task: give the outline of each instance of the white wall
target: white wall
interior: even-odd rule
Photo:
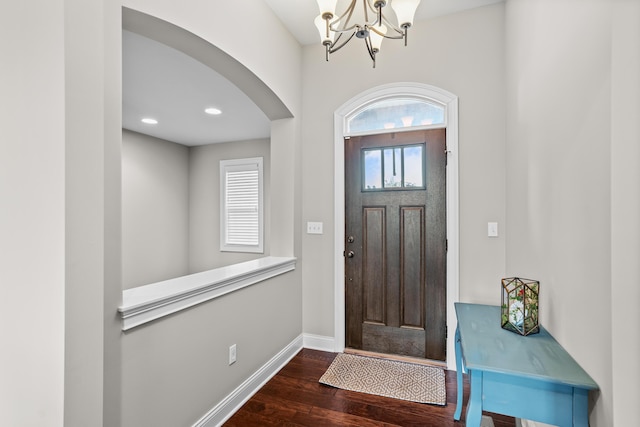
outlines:
[[[303,137],[303,221],[323,221],[324,235],[303,235],[304,273],[304,331],[323,336],[333,336],[334,307],[333,276],[334,243],[332,230],[343,225],[333,223],[334,208],[333,179],[333,113],[343,104],[358,94],[373,87],[392,82],[413,81],[442,88],[459,96],[460,222],[460,294],[462,300],[499,304],[499,281],[504,273],[504,237],[490,239],[486,237],[487,221],[496,221],[503,225],[505,221],[504,78],[504,37],[503,4],[497,4],[431,20],[416,23],[412,28],[408,48],[400,42],[385,40],[374,70],[362,42],[355,40],[325,61],[323,45],[308,46],[304,48]]]
[[[0,286],[3,301],[0,319],[3,325],[3,350],[0,354],[1,377],[0,386],[0,426],[61,426],[63,421],[64,362],[65,213],[65,119],[63,2],[44,0],[30,6],[17,2],[4,5],[4,11],[0,16],[0,49],[4,63],[0,70],[0,125],[4,134],[0,147],[0,193],[3,199],[0,215]],[[34,109],[47,112],[34,122]]]
[[[126,289],[189,274],[189,147],[123,129],[122,138],[122,266],[123,288]]]
[[[506,8],[507,72],[507,274],[539,279],[541,283],[541,322],[599,384],[600,392],[591,394],[591,426],[613,426],[612,343],[612,243],[611,236],[612,214],[612,84],[611,80],[612,28],[611,2],[593,0],[580,2],[564,0],[527,2],[509,1]],[[623,184],[627,190],[637,192],[637,182]],[[630,425],[628,420],[617,425]],[[631,162],[637,167],[638,159]]]

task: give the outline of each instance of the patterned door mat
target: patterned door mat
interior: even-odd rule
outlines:
[[[338,388],[410,401],[445,406],[446,402],[445,374],[443,369],[435,367],[390,360],[340,353],[320,379],[320,383]]]

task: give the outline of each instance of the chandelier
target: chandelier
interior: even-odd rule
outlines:
[[[345,11],[340,14],[335,14],[337,0],[316,0],[321,14],[315,18],[315,23],[326,51],[326,60],[329,61],[329,55],[335,52],[347,44],[354,36],[364,40],[367,51],[373,62],[374,69],[376,62],[376,55],[380,50],[383,38],[394,39],[403,39],[406,47],[408,28],[412,25],[415,13],[421,0],[351,0]],[[395,13],[397,25],[390,21],[384,11],[388,11],[385,7],[389,3]],[[362,14],[355,17],[354,13],[359,4],[362,8]],[[364,20],[358,22],[358,18]]]

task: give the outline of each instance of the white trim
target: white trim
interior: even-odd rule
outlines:
[[[335,172],[334,189],[334,239],[335,243],[334,254],[334,327],[335,341],[333,351],[342,352],[345,347],[345,334],[344,259],[343,255],[345,238],[344,231],[344,150],[343,141],[346,134],[346,119],[365,106],[385,98],[402,97],[422,98],[445,105],[446,134],[448,157],[446,176],[447,202],[447,235],[448,241],[447,264],[447,325],[448,329],[447,348],[447,369],[455,370],[455,352],[454,339],[456,324],[454,305],[459,299],[459,209],[458,152],[458,97],[449,92],[433,86],[417,83],[406,82],[378,86],[362,93],[343,104],[334,114],[334,168]]]
[[[281,369],[303,348],[303,337],[300,335],[240,385],[193,425],[193,427],[209,427],[220,426],[227,420],[262,387]]]
[[[123,321],[122,330],[128,330],[140,325],[240,289],[260,282],[295,269],[296,258],[290,257],[274,257],[271,256],[236,264],[130,289],[123,290],[123,303],[118,309]]]
[[[335,347],[335,339],[332,337],[323,336],[304,333],[303,338],[304,348],[329,352],[333,352]]]

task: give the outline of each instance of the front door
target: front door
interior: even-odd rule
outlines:
[[[375,352],[404,355],[437,360],[446,360],[446,148],[445,129],[425,130],[345,138],[345,290],[346,312],[346,347]]]

